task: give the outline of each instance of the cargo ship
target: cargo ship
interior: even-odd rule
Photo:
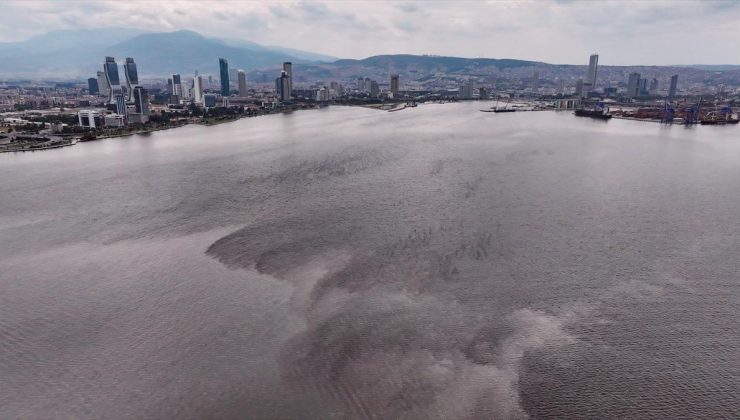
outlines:
[[[574,111],[574,115],[581,117],[589,117],[591,118],[607,120],[612,118],[612,115],[605,110],[601,109],[602,110],[596,109],[592,110],[582,109],[578,109]]]
[[[739,120],[737,119],[729,118],[727,119],[702,119],[699,121],[701,125],[721,125],[734,124],[738,124]]]

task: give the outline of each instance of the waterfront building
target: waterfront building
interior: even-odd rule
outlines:
[[[98,111],[94,110],[80,110],[78,113],[78,123],[81,127],[94,128],[98,128],[104,126],[104,119]]]
[[[134,89],[134,95],[133,93],[134,102],[136,113],[146,116],[150,115],[149,103],[148,94],[147,90],[141,86],[136,86]]]
[[[675,98],[677,93],[677,89],[678,75],[673,75],[670,81],[670,85],[668,95],[669,99],[673,99]]]
[[[201,75],[195,75],[193,83],[193,96],[195,104],[203,104],[203,79]]]
[[[169,95],[173,95],[174,93],[174,89],[173,82],[171,78],[169,78],[167,82],[168,83],[167,90],[167,91]]]
[[[399,75],[397,74],[391,74],[390,89],[394,99],[398,98],[399,92]]]
[[[219,58],[220,78],[220,91],[221,95],[225,97],[229,96],[230,89],[229,80],[229,70],[228,61],[224,58]]]
[[[103,71],[98,71],[97,74],[97,78],[98,90],[99,94],[103,95],[104,96],[108,96],[110,88],[109,87],[107,83],[107,80]]]
[[[237,73],[238,84],[239,96],[241,97],[245,97],[247,96],[247,92],[246,75],[244,70],[238,70]]]
[[[126,115],[127,111],[126,103],[126,99],[123,93],[118,93],[115,97],[116,112],[121,115]]]
[[[108,97],[108,103],[115,103],[115,97],[120,93],[122,93],[122,89],[120,83],[119,73],[117,64],[114,57],[106,56],[105,61],[103,67],[106,81],[109,88]]]
[[[212,108],[216,106],[216,95],[212,94],[205,94],[204,97],[204,106],[207,108]]]
[[[648,90],[647,79],[645,78],[640,78],[639,81],[638,96],[645,96],[648,94]]]
[[[106,127],[122,127],[126,125],[126,119],[124,115],[118,114],[109,114],[104,117],[104,123]],[[120,96],[123,97],[123,95]]]
[[[127,99],[130,103],[133,99],[133,89],[139,84],[137,67],[135,62],[133,58],[127,57],[125,60],[124,69],[124,73],[126,81],[127,93]]]
[[[88,90],[90,95],[93,95],[99,93],[99,91],[98,82],[96,78],[88,78]]]
[[[635,98],[639,96],[640,90],[639,91],[640,85],[639,87],[640,81],[640,73],[632,73],[629,75],[626,96],[631,98]]]
[[[238,69],[234,68],[230,68],[229,71],[229,79],[230,83],[235,83],[237,82],[238,74]]]
[[[465,83],[460,85],[458,91],[458,97],[461,99],[469,99],[473,98],[474,88],[474,82],[473,80],[469,80]]]
[[[372,80],[370,84],[370,94],[371,98],[378,98],[380,94],[380,90],[377,81],[373,80]]]
[[[479,89],[479,99],[490,99],[490,92],[488,88],[482,87],[480,88]]]
[[[287,79],[288,85],[287,100],[290,100],[291,97],[292,99],[293,85],[292,62],[284,62],[283,65],[283,71],[287,74],[288,80]]]
[[[357,90],[361,92],[364,91],[364,78],[358,78],[357,81],[357,87],[356,85]]]
[[[318,90],[317,89],[315,101],[324,102],[329,100],[329,88],[328,90],[326,86],[324,86]]]

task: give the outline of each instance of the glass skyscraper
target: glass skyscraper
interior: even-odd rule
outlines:
[[[229,95],[229,73],[228,62],[225,58],[220,58],[219,61],[220,73],[221,95],[225,97]]]

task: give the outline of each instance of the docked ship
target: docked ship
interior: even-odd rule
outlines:
[[[581,117],[588,117],[598,119],[607,120],[612,118],[612,115],[608,111],[608,109],[601,108],[593,109],[593,110],[581,108],[574,111],[574,115]]]
[[[722,119],[713,119],[709,118],[711,119],[702,119],[699,121],[701,125],[721,125],[734,124],[738,124],[739,120],[737,119],[732,118]]]

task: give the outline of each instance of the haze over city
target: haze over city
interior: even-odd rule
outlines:
[[[340,58],[361,58],[382,54],[425,54],[467,57],[513,58],[553,63],[579,64],[585,54],[600,50],[603,65],[740,64],[737,54],[728,54],[728,43],[740,37],[740,27],[737,23],[740,1],[514,1],[424,2],[292,1],[246,2],[176,1],[157,3],[156,7],[144,1],[3,1],[3,19],[14,25],[0,25],[0,42],[19,41],[51,30],[112,27],[121,27],[157,32],[189,29],[211,37],[244,39],[267,45],[276,45],[316,52]]]

